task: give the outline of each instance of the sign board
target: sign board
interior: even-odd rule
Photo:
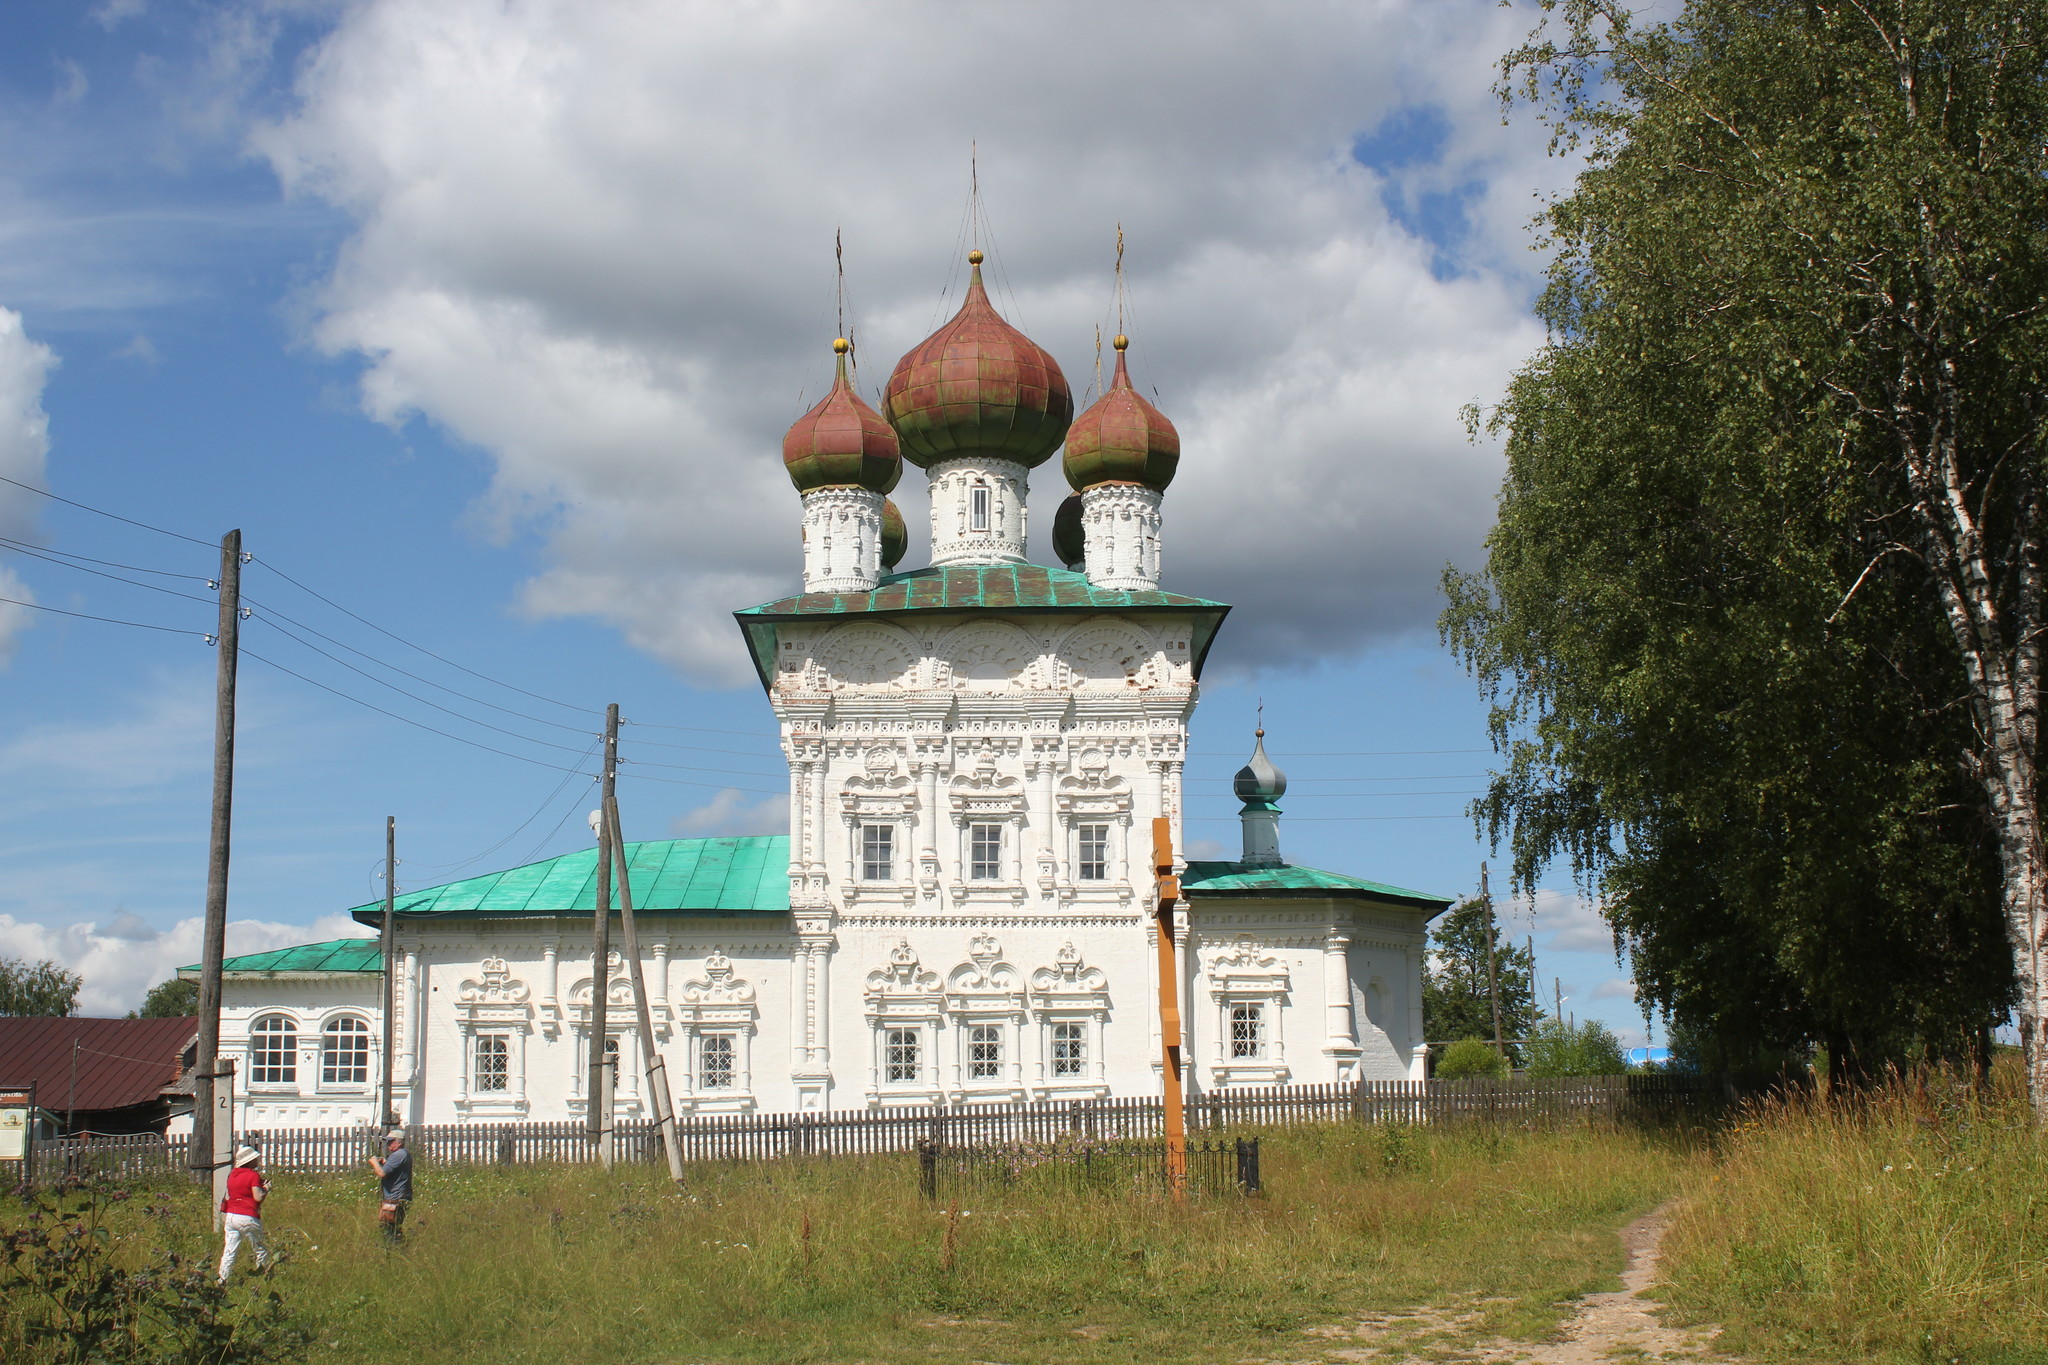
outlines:
[[[23,1161],[27,1159],[35,1111],[35,1092],[32,1086],[27,1088],[0,1088],[0,1161]]]

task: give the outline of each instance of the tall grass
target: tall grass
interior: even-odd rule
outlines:
[[[1265,1134],[1265,1198],[1209,1198],[1178,1206],[1144,1194],[1056,1199],[993,1192],[937,1208],[919,1199],[914,1155],[697,1167],[680,1197],[656,1170],[549,1167],[423,1170],[404,1250],[389,1253],[376,1242],[371,1179],[279,1176],[265,1215],[274,1242],[288,1254],[274,1281],[318,1333],[313,1360],[394,1361],[405,1365],[809,1361],[1202,1362],[1309,1350],[1300,1330],[1372,1311],[1465,1301],[1468,1333],[1542,1334],[1558,1321],[1560,1300],[1611,1284],[1621,1258],[1614,1230],[1666,1192],[1687,1157],[1669,1142],[1602,1127],[1538,1131],[1324,1125]],[[132,1219],[117,1231],[135,1257],[171,1241],[190,1253],[206,1246],[204,1201],[180,1186],[182,1219]]]
[[[1937,1074],[1903,1079],[1869,1096],[1782,1099],[1756,1107],[1722,1137],[1717,1164],[1693,1168],[1683,1177],[1683,1200],[1666,1244],[1666,1297],[1689,1316],[1725,1323],[1727,1348],[1775,1357],[1994,1365],[2048,1365],[2048,1140],[2031,1120],[2016,1073],[2001,1070],[1988,1090],[1976,1091]]]

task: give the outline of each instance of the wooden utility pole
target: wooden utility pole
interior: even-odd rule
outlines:
[[[380,939],[380,951],[382,963],[382,990],[381,1123],[389,1127],[399,1122],[393,1103],[395,971],[394,967],[395,873],[395,816],[387,816],[384,903]]]
[[[1487,863],[1482,860],[1480,894],[1486,919],[1489,991],[1493,1021],[1494,1043],[1497,1057],[1505,1059],[1501,1009],[1498,991],[1494,919],[1489,887]]]
[[[637,933],[628,861],[625,850],[616,796],[607,802],[605,822],[612,856],[616,864],[616,881],[621,913],[623,945],[635,999],[639,1039],[650,1100],[672,1179],[680,1186],[685,1177],[664,1060],[656,1046]]]
[[[209,859],[202,948],[198,1038],[195,1050],[193,1132],[188,1148],[188,1169],[212,1173],[216,1207],[225,1196],[226,1167],[218,1165],[217,1154],[223,1144],[215,1131],[217,1118],[224,1123],[233,1110],[216,1104],[215,1085],[219,1072],[219,1024],[230,852],[239,620],[241,616],[239,581],[243,557],[240,529],[229,531],[221,540],[218,628],[214,640],[217,650],[216,722]]]
[[[1181,892],[1174,870],[1170,819],[1160,816],[1153,821],[1153,857],[1158,900],[1156,915],[1166,1163],[1169,1192],[1176,1201],[1185,1198],[1186,1172],[1186,1140],[1183,1094],[1181,1043],[1183,1030],[1178,1000],[1173,907]]]
[[[609,927],[611,903],[610,882],[609,813],[614,801],[619,710],[616,703],[608,705],[604,736],[601,799],[596,830],[598,849],[593,927],[593,960],[586,1110],[586,1131],[599,1145],[601,1162],[608,1168],[612,1163],[613,1145],[612,1101],[614,1076],[606,1049],[609,976]]]

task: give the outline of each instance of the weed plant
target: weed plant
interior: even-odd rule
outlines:
[[[277,1175],[264,1215],[273,1245],[286,1255],[273,1281],[315,1333],[312,1359],[423,1365],[688,1362],[1189,1362],[1308,1354],[1317,1340],[1300,1332],[1374,1312],[1461,1301],[1467,1334],[1541,1335],[1556,1325],[1562,1300],[1612,1284],[1622,1257],[1614,1231],[1669,1190],[1686,1155],[1681,1144],[1610,1128],[1367,1127],[1337,1124],[1264,1133],[1265,1197],[1217,1196],[1175,1205],[1156,1195],[985,1191],[935,1206],[919,1198],[916,1155],[692,1166],[690,1187],[678,1195],[657,1167],[423,1168],[403,1248],[389,1252],[376,1241],[374,1183],[366,1177]],[[204,1197],[178,1186],[176,1219],[115,1214],[129,1255],[203,1255],[212,1243]]]
[[[2048,1138],[2033,1123],[2016,1070],[2001,1069],[1983,1091],[1938,1073],[1908,1077],[1866,1096],[1784,1097],[1752,1108],[1720,1138],[1718,1162],[1683,1176],[1684,1198],[1666,1243],[1665,1298],[1690,1317],[1726,1324],[1725,1348],[1775,1358],[1990,1365],[2048,1365]]]

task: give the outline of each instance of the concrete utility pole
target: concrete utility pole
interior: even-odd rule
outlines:
[[[1504,1050],[1501,1007],[1498,991],[1494,920],[1488,880],[1488,868],[1486,862],[1482,860],[1480,894],[1486,917],[1486,936],[1488,955],[1489,992],[1492,1011],[1495,1049],[1498,1057],[1504,1058]]]
[[[228,532],[221,541],[218,629],[213,641],[217,648],[216,726],[210,842],[199,998],[199,1028],[194,1070],[193,1134],[188,1149],[188,1169],[211,1172],[215,1188],[214,1208],[224,1198],[227,1169],[218,1156],[224,1148],[231,1153],[231,1133],[215,1131],[232,1117],[231,1098],[223,1105],[214,1094],[219,1074],[219,1022],[230,852],[239,620],[241,616],[239,581],[243,559],[240,529]]]
[[[594,813],[598,848],[593,926],[593,962],[586,1107],[586,1133],[599,1144],[600,1161],[609,1169],[613,1152],[612,1096],[614,1076],[606,1048],[609,975],[609,924],[611,908],[609,838],[608,822],[615,792],[619,708],[615,702],[607,707],[603,752],[601,802],[599,811]]]
[[[1180,895],[1171,842],[1171,821],[1164,816],[1153,820],[1154,866],[1158,899],[1156,912],[1166,1164],[1169,1192],[1176,1201],[1185,1198],[1186,1168],[1186,1147],[1181,1050],[1182,1024],[1178,1003],[1173,907]]]
[[[672,1178],[680,1186],[685,1178],[665,1063],[655,1044],[648,993],[645,985],[633,903],[629,869],[617,803],[614,796],[606,805],[606,825],[611,853],[616,863],[616,880],[621,912],[623,941],[636,1007],[638,1030],[650,1100]]]
[[[398,1124],[398,1116],[393,1106],[394,1024],[393,1016],[395,997],[394,954],[395,880],[395,817],[387,815],[384,904],[380,938],[380,950],[382,961],[382,1013],[383,1025],[381,1071],[382,1123],[388,1127]]]

